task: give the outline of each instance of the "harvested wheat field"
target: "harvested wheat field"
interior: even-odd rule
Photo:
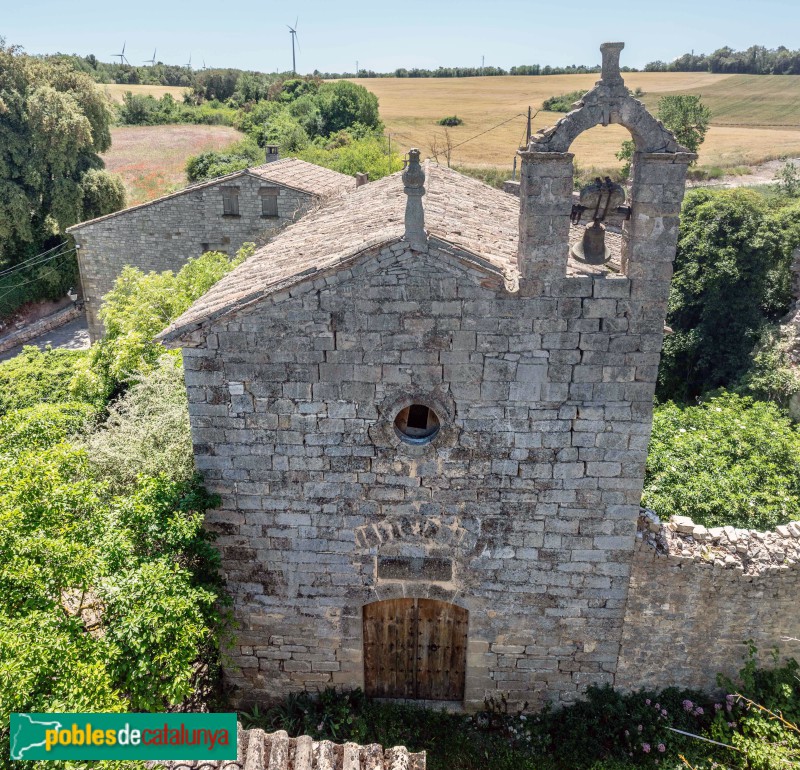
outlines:
[[[135,94],[142,95],[151,95],[156,98],[160,98],[168,93],[177,101],[182,101],[184,95],[189,89],[185,87],[154,85],[100,84],[100,88],[115,102],[121,104],[125,93],[129,91]]]
[[[189,157],[208,150],[219,150],[240,139],[242,135],[234,129],[225,126],[185,125],[166,125],[162,126],[124,126],[112,128],[112,147],[103,157],[107,169],[122,176],[128,195],[128,205],[136,205],[186,186],[185,165]]]
[[[444,129],[435,123],[442,117],[456,115],[464,120],[463,125],[448,129],[454,146],[508,119],[508,123],[453,150],[451,163],[478,166],[511,167],[517,146],[524,137],[526,112],[529,105],[536,111],[547,97],[593,87],[599,75],[558,75],[554,76],[526,77],[360,79],[356,81],[378,95],[381,115],[390,133],[401,148],[419,146],[427,155],[436,136],[441,146]],[[712,111],[712,124],[700,153],[700,164],[724,166],[749,165],[776,157],[800,154],[800,76],[721,75],[706,73],[624,73],[626,84],[632,89],[641,88],[646,106],[655,112],[659,97],[668,94],[699,94]],[[614,154],[628,134],[621,126],[600,127],[579,137],[573,146],[578,166],[607,168],[619,166]],[[533,130],[550,125],[562,117],[559,113],[539,112],[533,122]]]

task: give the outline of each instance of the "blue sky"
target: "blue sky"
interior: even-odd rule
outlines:
[[[106,61],[127,42],[126,53],[132,64],[140,64],[157,49],[157,60],[183,65],[191,54],[193,66],[228,66],[267,71],[291,69],[291,44],[287,26],[299,18],[298,72],[354,70],[357,59],[362,67],[384,72],[401,66],[433,68],[442,65],[480,65],[483,55],[487,65],[599,63],[598,44],[609,39],[626,41],[621,63],[639,67],[654,59],[669,60],[687,51],[708,52],[727,44],[740,49],[755,43],[771,46],[799,47],[800,5],[796,0],[672,0],[633,2],[510,0],[444,2],[412,0],[391,4],[361,0],[300,0],[278,4],[267,0],[195,0],[183,3],[151,0],[0,0],[0,36],[32,53],[65,52],[96,55]]]

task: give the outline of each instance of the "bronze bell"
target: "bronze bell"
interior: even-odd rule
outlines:
[[[580,191],[579,203],[573,206],[571,220],[573,224],[578,224],[584,211],[592,211],[592,221],[585,229],[582,239],[571,247],[572,255],[584,263],[598,265],[605,263],[610,258],[610,251],[605,244],[605,227],[602,223],[610,212],[623,213],[630,217],[630,208],[624,206],[626,198],[625,189],[606,176],[604,180],[598,178]]]

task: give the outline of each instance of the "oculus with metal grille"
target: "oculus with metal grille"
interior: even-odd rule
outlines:
[[[404,441],[417,444],[428,443],[436,436],[440,427],[440,421],[434,410],[423,404],[413,404],[401,410],[397,415],[394,422],[395,428],[400,438]]]

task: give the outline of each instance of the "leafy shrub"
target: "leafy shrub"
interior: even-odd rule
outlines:
[[[797,766],[800,760],[800,666],[794,658],[789,659],[782,665],[770,669],[758,668],[756,664],[756,649],[751,640],[747,642],[749,654],[746,663],[739,673],[739,681],[735,682],[727,677],[718,676],[718,684],[728,693],[715,704],[716,716],[710,732],[713,739],[734,747],[738,752],[730,754],[737,767],[745,767],[749,770],[780,770]],[[777,665],[777,653],[773,659]]]
[[[0,278],[0,319],[8,318],[24,304],[43,300],[61,300],[71,286],[77,285],[79,278],[77,262],[75,255],[67,250],[51,261],[32,264]],[[50,248],[57,246],[58,237],[45,245]],[[30,257],[36,256],[38,248],[24,254]],[[3,267],[9,267],[7,262]]]
[[[402,168],[402,158],[395,152],[389,155],[386,140],[382,136],[370,135],[360,139],[351,139],[348,133],[339,134],[339,139],[328,143],[329,147],[315,144],[298,153],[298,157],[309,162],[326,167],[347,175],[354,175],[358,173],[367,173],[371,181],[381,178]]]
[[[109,676],[127,696],[133,709],[155,711],[180,702],[193,693],[195,676],[194,664],[204,653],[209,640],[208,618],[214,614],[213,606],[217,598],[216,592],[191,585],[191,575],[168,560],[154,559],[133,567],[121,569],[101,582],[97,593],[104,604],[103,620],[106,631],[102,642],[107,654]]]
[[[282,155],[293,153],[303,150],[310,143],[308,134],[299,121],[287,112],[283,111],[275,115],[263,125],[258,133],[260,144],[278,144]]]
[[[254,244],[245,244],[233,260],[222,252],[208,252],[197,258],[190,259],[176,274],[170,271],[145,273],[130,266],[125,267],[111,290],[105,297],[100,313],[106,332],[105,337],[93,346],[72,386],[74,391],[107,398],[121,386],[152,370],[166,349],[153,339],[216,282],[252,253]]]
[[[679,144],[686,148],[691,152],[696,152],[703,141],[710,124],[711,113],[707,106],[703,105],[699,95],[667,95],[660,98],[657,111],[658,117],[675,136]]]
[[[690,740],[666,729],[675,728],[696,733],[709,729],[713,716],[710,699],[699,692],[669,688],[658,692],[644,691],[623,694],[608,686],[587,688],[586,699],[555,712],[545,714],[540,720],[534,720],[532,732],[543,731],[546,736],[545,751],[554,755],[563,767],[587,768],[599,761],[616,760],[637,767],[655,767],[669,760],[674,760],[691,745]]]
[[[153,478],[163,471],[174,481],[188,481],[193,475],[193,455],[183,371],[171,356],[163,356],[147,375],[137,375],[126,393],[109,408],[109,415],[102,428],[87,436],[85,444],[91,464],[99,478],[103,478],[114,491],[120,492],[134,488],[140,475]]]
[[[197,688],[198,662],[212,660],[218,642],[220,615],[214,604],[221,596],[217,571],[219,559],[202,527],[202,511],[214,502],[194,482],[178,484],[162,478],[143,480],[133,493],[121,498],[111,496],[103,480],[93,475],[86,454],[62,442],[43,449],[34,440],[28,449],[0,457],[0,723],[8,724],[9,711],[122,711],[173,707]],[[103,633],[95,633],[79,607],[92,607]],[[0,750],[8,751],[8,730],[0,731]]]
[[[542,110],[567,113],[574,109],[574,102],[581,100],[586,92],[581,90],[550,97],[542,103]]]
[[[83,432],[93,425],[97,417],[97,408],[89,404],[77,402],[70,402],[54,404],[44,402],[33,406],[7,412],[0,421],[0,453],[10,455],[33,449],[42,450]]]
[[[460,118],[454,115],[441,118],[437,122],[438,125],[452,127],[462,125],[464,121]]]
[[[191,182],[200,182],[233,173],[264,162],[264,152],[254,139],[247,138],[221,151],[207,151],[191,157],[187,160],[186,167],[187,178]]]
[[[775,405],[728,393],[724,393],[697,406],[682,407],[670,402],[656,408],[648,457],[643,503],[665,519],[674,514],[689,516],[697,523],[712,526],[734,525],[744,528],[767,529],[800,517],[800,433]]]
[[[179,103],[168,93],[158,99],[148,94],[134,94],[127,91],[123,96],[123,103],[117,106],[118,119],[120,123],[130,125],[156,125],[185,123],[213,125],[232,125],[236,117],[236,111],[215,101],[198,104]]]
[[[797,334],[792,326],[782,327],[765,326],[762,330],[759,341],[751,354],[751,362],[748,370],[740,380],[736,388],[737,392],[762,400],[775,402],[784,409],[788,409],[792,397],[800,391],[800,373],[791,361],[789,353],[798,343]]]
[[[399,704],[380,703],[366,699],[360,690],[339,693],[329,687],[317,694],[298,693],[263,711],[257,708],[240,716],[245,727],[260,727],[268,731],[284,729],[292,735],[308,734],[319,740],[351,741],[389,745],[404,744],[412,751],[426,750],[429,770],[485,770],[489,758],[492,770],[537,770],[557,768],[608,770],[638,767],[677,766],[678,753],[690,753],[697,743],[670,731],[670,727],[697,733],[707,732],[714,718],[713,700],[696,691],[671,688],[655,692],[620,693],[607,686],[588,688],[586,700],[554,711],[546,708],[538,714],[510,713],[505,699],[486,700],[486,709],[470,716]]]
[[[20,354],[6,361],[0,363],[0,416],[8,411],[36,406],[41,403],[54,403],[72,400],[71,381],[78,363],[90,357],[89,351],[76,351],[61,349],[47,349],[43,351],[34,346],[25,346]]]

